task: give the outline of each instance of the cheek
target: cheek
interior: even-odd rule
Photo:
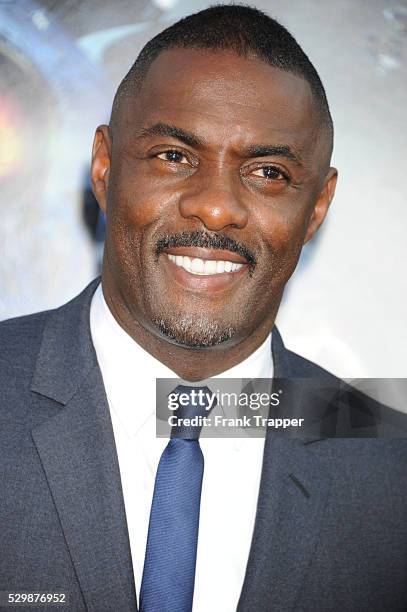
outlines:
[[[268,261],[269,269],[268,274],[270,281],[274,286],[283,284],[290,278],[297,264],[301,251],[305,234],[305,228],[306,226],[304,209],[299,207],[296,208],[287,206],[285,209],[264,211],[259,218],[264,244],[268,250],[268,255],[265,259]]]
[[[124,158],[117,166],[112,174],[116,179],[109,190],[108,199],[111,203],[111,207],[115,212],[115,217],[126,221],[129,226],[136,228],[142,228],[164,218],[177,209],[179,194],[172,184],[163,178],[153,174],[145,160],[131,160]]]
[[[109,184],[107,212],[107,225],[112,235],[118,232],[123,233],[127,232],[132,233],[139,232],[160,214],[160,207],[155,196],[155,193],[134,167],[134,172],[130,171],[125,162],[115,174],[112,174],[116,179]]]
[[[109,198],[107,221],[107,229],[111,231],[112,235],[119,233],[122,237],[127,234],[133,235],[133,239],[143,240],[146,234],[150,235],[156,228],[164,225],[170,227],[177,222],[179,195],[169,192],[159,185],[146,185],[132,181],[126,185],[113,189]]]

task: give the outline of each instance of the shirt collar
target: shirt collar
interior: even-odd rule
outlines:
[[[139,345],[119,324],[111,312],[104,298],[101,282],[97,288],[92,299],[90,311],[90,325],[92,338],[105,386],[110,408],[116,415],[129,433],[135,434],[155,411],[155,388],[156,378],[177,378],[177,374],[154,357]],[[261,346],[244,360],[213,378],[233,378],[238,379],[269,378],[273,377],[273,365],[270,333]]]

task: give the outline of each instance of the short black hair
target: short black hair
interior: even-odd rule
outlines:
[[[140,87],[152,63],[163,51],[175,48],[230,50],[244,57],[253,56],[265,61],[272,66],[299,76],[309,82],[316,104],[329,135],[332,148],[333,134],[333,125],[325,90],[317,71],[294,37],[277,21],[258,9],[247,5],[221,4],[213,6],[181,19],[154,37],[144,46],[136,60],[118,87],[113,104],[111,121],[112,123],[123,99],[134,94],[135,87]]]

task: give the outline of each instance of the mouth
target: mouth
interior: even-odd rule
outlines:
[[[167,254],[168,259],[179,267],[183,268],[185,271],[198,276],[210,276],[218,274],[235,272],[243,267],[244,264],[231,262],[230,260],[218,260],[210,259],[206,260],[197,257],[193,258],[186,256]]]
[[[236,253],[230,251],[193,247],[175,247],[162,250],[163,259],[167,269],[177,283],[188,289],[196,291],[219,291],[230,287],[248,271],[249,264],[244,257]]]

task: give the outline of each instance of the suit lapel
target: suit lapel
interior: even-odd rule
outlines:
[[[287,440],[271,437],[266,441],[256,518],[251,548],[248,561],[245,579],[238,608],[239,612],[248,612],[252,610],[271,610],[288,612],[293,609],[301,588],[305,572],[310,562],[315,548],[329,489],[329,476],[325,473],[301,440]]]
[[[271,610],[288,612],[294,609],[309,564],[316,546],[320,527],[330,488],[330,477],[307,445],[314,440],[286,439],[272,435],[272,430],[268,430],[266,437],[260,486],[254,530],[245,578],[238,607],[238,612],[248,612],[254,610]],[[292,374],[288,354],[275,327],[273,333],[273,355],[275,376],[279,378],[289,378]]]
[[[98,612],[116,609],[131,612],[137,610],[131,558],[119,469],[109,409],[101,375],[91,341],[89,325],[89,305],[98,282],[93,282],[82,295],[66,306],[51,314],[43,336],[43,342],[38,359],[32,390],[57,402],[54,415],[31,431],[60,520],[66,541],[88,610]]]

